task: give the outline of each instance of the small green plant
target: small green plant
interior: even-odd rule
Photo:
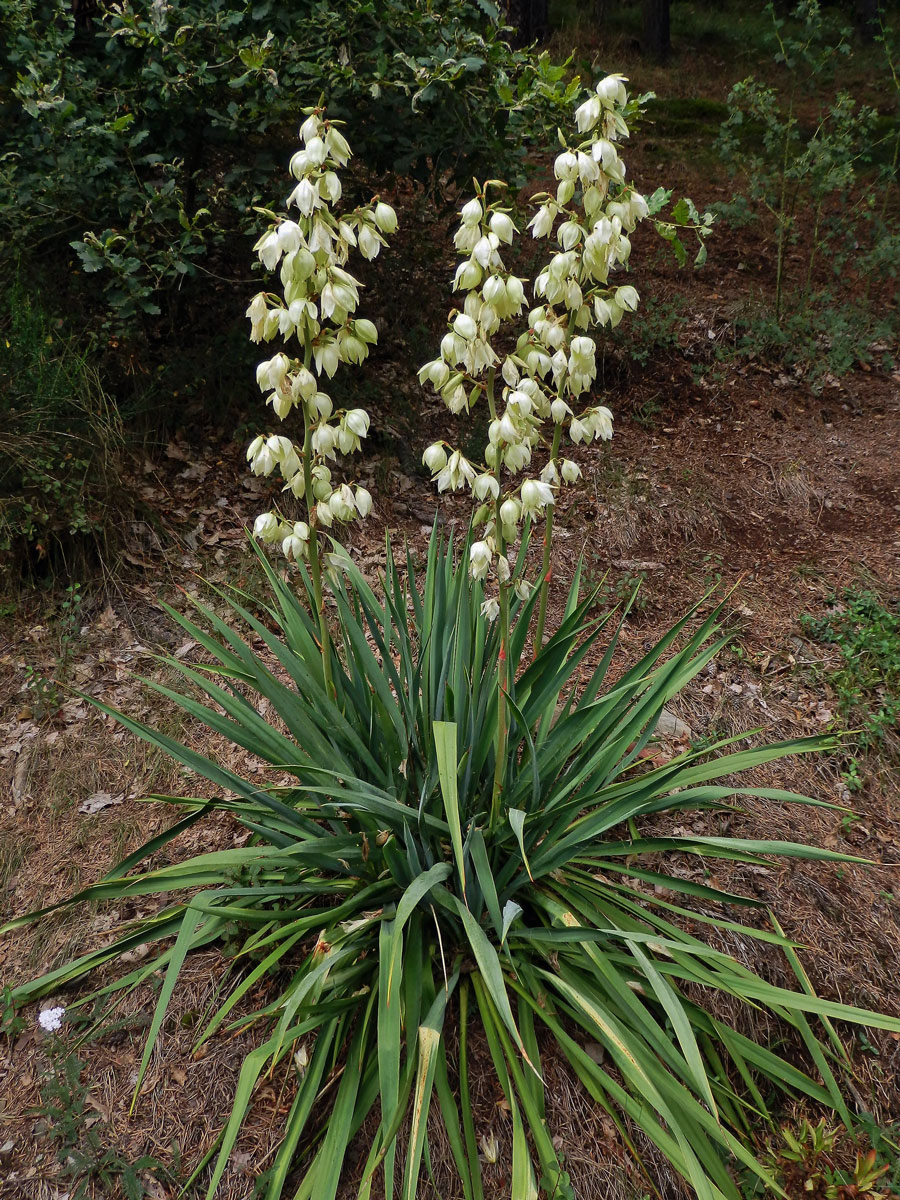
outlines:
[[[818,101],[812,121],[806,111],[811,96],[826,94],[837,59],[850,53],[848,33],[827,20],[817,0],[802,0],[787,20],[768,4],[776,48],[775,60],[784,79],[782,88],[749,77],[733,86],[717,146],[723,158],[745,180],[746,194],[738,194],[720,210],[737,225],[761,218],[773,237],[775,249],[775,301],[760,303],[738,331],[738,348],[778,355],[788,364],[803,363],[815,383],[824,373],[843,374],[859,361],[872,362],[876,354],[869,348],[881,339],[893,340],[897,325],[889,312],[876,313],[870,295],[872,281],[895,273],[897,235],[884,221],[888,199],[895,185],[893,170],[885,166],[861,186],[860,168],[868,169],[880,138],[877,112],[842,90]],[[886,58],[895,89],[897,82],[888,35],[883,36]]]
[[[640,613],[647,609],[648,599],[645,584],[647,577],[646,572],[626,573],[610,578],[607,572],[600,570],[600,565],[596,558],[586,561],[585,580],[588,590],[595,598],[594,602],[598,611],[606,611],[619,607],[627,608],[628,612]],[[594,569],[593,574],[591,569],[592,561]]]
[[[62,679],[67,679],[71,670],[73,657],[80,638],[83,603],[84,599],[80,583],[74,582],[67,586],[61,604],[56,626],[58,643],[57,674]]]
[[[18,1010],[15,1005],[11,988],[6,984],[0,991],[0,1035],[11,1039],[17,1036],[26,1026],[26,1019]]]
[[[900,599],[885,599],[872,589],[851,587],[840,596],[831,596],[828,612],[823,616],[806,615],[801,618],[801,626],[810,638],[838,648],[841,663],[827,678],[835,693],[839,713],[848,727],[859,729],[858,740],[863,748],[895,746],[900,718]],[[855,784],[859,778],[859,766],[851,759],[846,771]]]
[[[142,1176],[149,1176],[161,1183],[175,1183],[170,1171],[153,1156],[142,1156],[132,1162],[118,1150],[105,1144],[102,1135],[103,1123],[96,1121],[96,1112],[87,1106],[88,1088],[81,1079],[86,1065],[67,1044],[65,1038],[54,1032],[47,1032],[45,1045],[49,1069],[40,1087],[40,1103],[30,1114],[44,1120],[57,1147],[57,1157],[61,1167],[61,1177],[71,1183],[70,1200],[84,1200],[97,1194],[110,1195],[120,1192],[126,1200],[141,1200],[152,1193]]]
[[[773,1178],[789,1197],[808,1197],[812,1200],[892,1200],[900,1172],[900,1158],[889,1134],[864,1113],[858,1137],[852,1137],[843,1126],[829,1126],[824,1117],[814,1124],[806,1118],[794,1126],[784,1125],[777,1135],[767,1139],[765,1157]],[[748,1181],[748,1195],[762,1194],[753,1181]]]
[[[27,664],[24,669],[25,687],[32,716],[39,722],[55,716],[61,706],[63,694],[56,680],[49,677],[32,664]]]
[[[49,676],[32,664],[25,664],[25,686],[33,716],[39,721],[54,716],[61,706],[71,671],[74,656],[80,637],[83,597],[80,583],[75,582],[67,587],[55,622],[57,642],[54,668]]]

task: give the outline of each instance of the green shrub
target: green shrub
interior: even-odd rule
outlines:
[[[8,294],[8,317],[0,339],[0,544],[7,573],[17,570],[27,575],[48,570],[72,571],[85,556],[103,555],[123,516],[116,502],[122,491],[119,479],[123,447],[122,420],[104,392],[85,351],[17,285]]]
[[[743,178],[745,191],[718,208],[738,226],[757,220],[774,243],[774,300],[762,302],[748,322],[739,348],[760,350],[808,368],[815,384],[824,373],[843,374],[859,362],[879,361],[872,345],[897,338],[896,316],[877,302],[872,290],[896,277],[898,235],[886,216],[896,183],[898,137],[895,120],[884,128],[876,110],[859,102],[846,90],[834,90],[835,63],[850,52],[849,34],[824,15],[817,0],[801,0],[786,22],[769,3],[779,76],[777,85],[750,77],[734,85],[717,145],[724,161]],[[882,29],[886,86],[900,99],[891,33]]]
[[[900,716],[900,600],[883,598],[872,589],[850,588],[840,597],[831,597],[831,610],[821,618],[809,615],[801,617],[801,625],[808,636],[820,642],[838,647],[841,661],[837,669],[829,675],[829,682],[836,694],[838,710],[847,727],[859,730],[858,739],[863,747],[884,747],[887,739],[896,738]]]
[[[10,98],[0,117],[0,239],[28,259],[71,242],[89,279],[68,279],[67,287],[117,336],[142,332],[183,341],[189,326],[204,320],[218,277],[233,275],[232,262],[244,249],[253,205],[268,192],[279,139],[292,137],[298,95],[327,94],[334,115],[353,119],[357,145],[371,171],[393,170],[435,183],[448,171],[465,178],[474,169],[517,170],[528,138],[554,123],[565,92],[561,70],[525,51],[510,51],[491,0],[456,0],[433,7],[404,0],[359,0],[339,5],[310,0],[288,5],[245,0],[160,5],[144,0],[101,8],[100,15],[79,27],[66,0],[12,0],[3,6],[0,34],[0,86]],[[56,262],[52,283],[57,289],[61,273]]]

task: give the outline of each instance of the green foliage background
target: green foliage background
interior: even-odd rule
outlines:
[[[193,313],[232,271],[232,256],[243,256],[255,205],[271,190],[272,171],[293,139],[300,107],[325,95],[331,117],[347,120],[360,161],[377,176],[392,170],[428,182],[449,172],[463,176],[488,169],[515,175],[529,137],[551,125],[565,94],[561,69],[505,43],[497,8],[486,0],[418,5],[402,0],[352,0],[338,6],[314,0],[279,6],[271,0],[178,0],[170,5],[126,0],[78,23],[65,0],[8,0],[0,10],[0,89],[9,97],[0,114],[0,237],[9,256],[48,265],[59,280],[61,253],[71,260],[73,246],[88,277],[69,271],[63,287],[116,337],[176,332],[182,337]]]

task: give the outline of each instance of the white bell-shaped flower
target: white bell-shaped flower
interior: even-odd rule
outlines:
[[[490,570],[493,556],[489,545],[484,541],[477,541],[471,544],[469,553],[470,561],[470,573],[475,580],[486,578]]]

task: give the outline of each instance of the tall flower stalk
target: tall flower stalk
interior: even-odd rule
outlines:
[[[341,364],[362,364],[377,339],[377,329],[369,319],[355,317],[361,283],[345,269],[352,250],[357,249],[364,259],[374,259],[398,224],[393,208],[378,198],[343,215],[333,210],[343,194],[338,169],[346,165],[352,153],[336,122],[326,119],[321,108],[309,108],[300,130],[301,148],[291,158],[290,171],[296,183],[286,201],[286,208],[298,210],[295,218],[260,209],[272,222],[253,248],[267,271],[279,270],[282,293],[262,291],[253,297],[247,310],[253,342],[281,340],[285,348],[257,366],[256,379],[278,421],[288,420],[298,409],[303,421],[302,443],[280,433],[261,434],[252,441],[246,454],[254,474],[267,476],[278,470],[284,481],[284,487],[305,510],[305,519],[294,520],[277,510],[261,513],[254,522],[254,535],[266,543],[279,543],[287,560],[308,562],[318,623],[324,683],[333,694],[330,636],[325,611],[323,574],[330,560],[320,544],[319,530],[368,516],[373,498],[364,486],[334,480],[330,463],[359,449],[371,421],[362,407],[336,411],[322,381],[333,377]]]
[[[504,202],[505,184],[488,180],[462,208],[454,242],[462,257],[452,287],[464,296],[462,307],[452,310],[439,357],[423,366],[418,376],[437,390],[452,413],[471,411],[484,396],[489,413],[488,441],[479,465],[442,441],[427,448],[423,459],[440,491],[468,487],[480,505],[473,518],[482,535],[470,546],[470,572],[475,579],[496,578],[496,594],[484,600],[484,613],[501,621],[496,775],[491,810],[492,826],[499,818],[509,703],[517,667],[508,654],[510,588],[524,599],[532,587],[523,576],[514,578],[508,551],[518,539],[521,522],[544,520],[543,550],[534,641],[535,654],[543,643],[548,603],[554,509],[560,487],[577,481],[581,473],[577,463],[561,455],[564,432],[572,444],[612,438],[613,416],[608,406],[593,403],[590,391],[597,374],[594,328],[615,326],[639,305],[637,289],[610,278],[627,266],[631,251],[630,233],[651,212],[646,199],[627,181],[618,143],[629,134],[626,116],[629,106],[624,77],[614,74],[601,81],[575,113],[576,139],[570,144],[560,135],[562,149],[555,161],[556,192],[532,196],[533,214],[528,224],[534,238],[557,242],[534,280],[526,328],[519,334],[513,351],[500,358],[491,341],[505,323],[519,317],[526,304],[526,282],[508,270],[501,253],[518,232]],[[534,456],[547,455],[539,474],[531,467]],[[500,377],[499,403],[494,390]]]

